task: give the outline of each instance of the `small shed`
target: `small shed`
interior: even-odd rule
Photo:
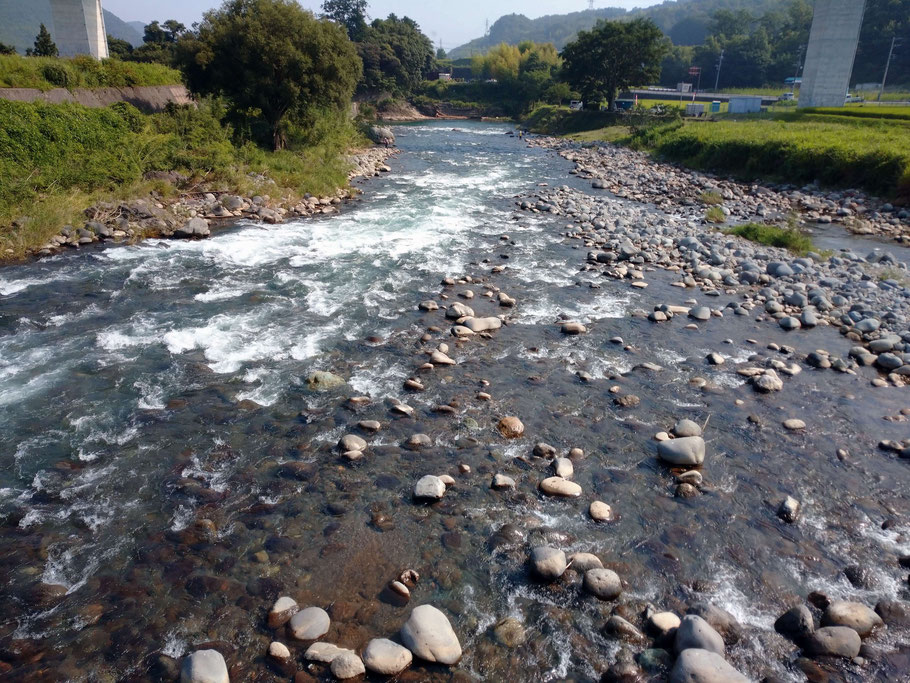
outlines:
[[[741,114],[760,113],[761,111],[762,98],[757,96],[731,96],[729,100],[729,113]]]
[[[695,116],[695,117],[703,115],[705,112],[705,103],[690,103],[686,105],[686,116]]]

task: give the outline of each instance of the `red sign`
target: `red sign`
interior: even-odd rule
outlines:
[[[690,67],[688,71],[689,75],[700,75],[701,71],[701,67],[696,67],[692,66],[694,67]]]

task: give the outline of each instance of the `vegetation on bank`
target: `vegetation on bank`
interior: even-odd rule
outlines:
[[[531,113],[525,124],[533,131],[548,134],[568,135],[585,142],[601,140],[623,144],[696,169],[727,174],[745,180],[772,180],[801,184],[817,182],[826,187],[856,188],[903,203],[910,202],[910,122],[901,110],[893,114],[883,110],[878,116],[857,115],[853,109],[804,110],[782,113],[741,116],[723,116],[713,120],[683,120],[673,111],[654,115],[641,110],[628,114],[593,112],[570,112],[557,107],[539,107]]]
[[[782,227],[757,223],[747,223],[725,231],[728,234],[735,235],[759,244],[786,249],[798,255],[803,255],[815,249],[810,237],[805,234],[795,227]]]
[[[299,130],[294,133],[294,150],[270,151],[238,139],[230,127],[221,124],[224,108],[216,102],[204,103],[199,107],[171,106],[163,113],[148,115],[123,102],[104,109],[90,109],[77,104],[0,102],[0,178],[0,254],[11,248],[13,256],[21,256],[30,248],[43,243],[66,223],[80,224],[81,211],[96,202],[111,199],[119,201],[148,194],[152,190],[168,195],[177,189],[164,181],[148,180],[156,171],[177,172],[186,177],[188,185],[246,193],[260,191],[276,196],[299,197],[305,193],[326,194],[346,184],[348,168],[342,154],[352,147],[367,144],[348,119],[333,112],[321,112],[306,131]]]
[[[56,88],[130,87],[174,85],[182,82],[181,73],[162,64],[127,62],[114,59],[99,61],[87,56],[68,58],[44,57],[27,57],[12,54],[0,56],[0,88],[36,88],[44,91]]]

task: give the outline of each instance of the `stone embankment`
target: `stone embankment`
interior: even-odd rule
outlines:
[[[608,190],[620,198],[653,203],[657,208],[691,218],[702,219],[708,205],[721,201],[719,205],[730,222],[780,222],[796,216],[809,225],[841,224],[853,234],[882,236],[910,245],[910,207],[897,207],[854,190],[824,192],[816,188],[742,183],[653,161],[647,154],[612,145],[592,147],[553,138],[535,138],[530,144],[552,149],[576,164],[574,175],[591,180],[594,188]]]
[[[147,113],[162,112],[169,103],[187,105],[195,103],[186,87],[181,85],[164,86],[84,88],[65,89],[55,88],[47,91],[31,88],[0,88],[0,99],[23,102],[45,102],[55,104],[70,102],[93,108],[103,108],[119,102],[126,102]]]
[[[64,250],[98,242],[133,243],[142,239],[154,237],[175,238],[206,238],[215,227],[225,227],[239,220],[252,220],[275,225],[297,218],[336,213],[340,205],[356,196],[352,190],[340,188],[332,195],[317,197],[308,194],[294,203],[264,194],[247,197],[231,193],[205,191],[179,195],[173,200],[155,194],[149,198],[117,203],[100,203],[85,210],[87,220],[82,227],[64,226],[59,233],[34,251],[37,256],[48,256]],[[351,155],[348,160],[352,168],[349,179],[373,177],[391,170],[385,162],[398,151],[391,148],[371,148]],[[159,179],[176,184],[185,180],[175,173],[164,173]],[[269,179],[262,177],[257,179],[267,184]]]

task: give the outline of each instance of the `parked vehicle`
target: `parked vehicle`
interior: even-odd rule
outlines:
[[[576,100],[572,100],[569,106],[570,110],[575,111],[579,111],[583,109],[583,102]]]
[[[793,101],[795,98],[795,93],[793,92],[788,92],[782,94],[779,99],[782,101]]]

